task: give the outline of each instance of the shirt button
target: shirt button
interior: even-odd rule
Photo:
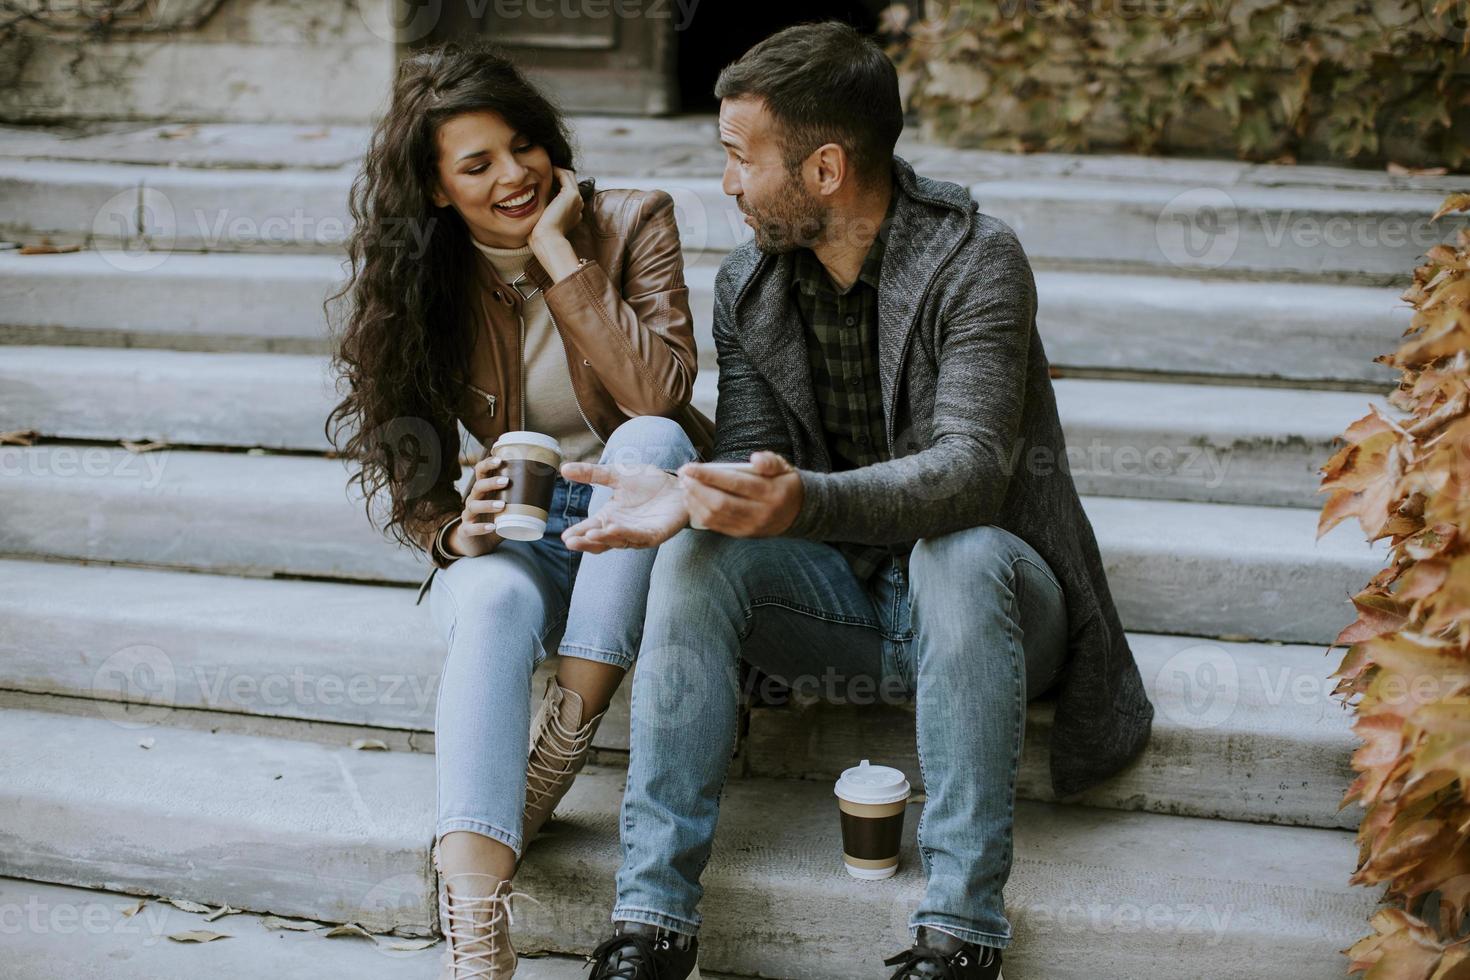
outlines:
[[[847,316],[845,320],[846,325],[851,326],[855,325],[855,317],[851,316]]]

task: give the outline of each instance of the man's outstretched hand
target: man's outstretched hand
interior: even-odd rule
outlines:
[[[613,490],[611,497],[594,515],[566,529],[561,537],[570,550],[597,554],[614,548],[655,548],[687,526],[691,513],[704,528],[736,537],[778,536],[792,525],[803,504],[803,489],[798,471],[780,454],[760,450],[750,457],[753,472],[742,472],[696,463],[684,464],[676,477],[648,464],[616,465],[565,463],[561,474],[570,481],[605,485]]]
[[[613,494],[597,512],[563,532],[562,540],[570,550],[596,554],[615,548],[650,548],[660,545],[686,526],[688,514],[677,478],[652,465],[644,464],[609,465],[569,462],[562,465],[561,474],[570,481],[609,486]]]

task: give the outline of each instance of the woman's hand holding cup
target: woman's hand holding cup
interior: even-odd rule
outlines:
[[[500,457],[490,454],[478,461],[474,468],[474,479],[465,503],[461,527],[465,529],[467,534],[478,536],[493,533],[495,516],[505,507],[504,499],[493,499],[491,495],[501,493],[509,484],[509,478],[497,473],[504,465]]]
[[[501,539],[495,532],[494,522],[496,515],[505,507],[502,499],[492,499],[491,495],[500,493],[508,484],[508,478],[498,475],[504,461],[492,454],[487,454],[474,465],[474,479],[459,522],[448,535],[447,546],[452,553],[463,556],[473,556],[487,553],[495,548]]]

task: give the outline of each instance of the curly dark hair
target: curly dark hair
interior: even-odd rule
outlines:
[[[344,286],[324,302],[333,351],[331,364],[342,399],[325,420],[326,437],[340,456],[361,465],[348,479],[359,486],[370,521],[376,523],[375,502],[386,487],[390,505],[381,529],[403,544],[421,546],[424,534],[463,506],[454,484],[461,472],[457,403],[478,316],[473,302],[476,258],[466,223],[452,206],[436,207],[431,196],[437,172],[436,129],[455,115],[486,110],[497,112],[515,129],[546,150],[553,166],[575,169],[569,133],[558,107],[494,46],[482,40],[442,43],[416,53],[399,64],[389,107],[376,126],[348,201],[354,225],[347,244],[351,272]],[[584,202],[595,192],[592,180],[578,181]]]

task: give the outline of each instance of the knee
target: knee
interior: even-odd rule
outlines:
[[[915,545],[909,558],[909,575],[915,591],[929,592],[936,589],[953,588],[969,591],[980,578],[1006,582],[1010,577],[1019,539],[1009,531],[994,525],[980,525],[919,540]]]
[[[661,545],[655,559],[650,579],[645,634],[656,631],[666,624],[681,628],[693,620],[727,622],[741,612],[741,604],[739,559],[733,546],[738,540],[711,531],[685,529]]]
[[[687,434],[678,422],[661,416],[646,415],[632,418],[622,423],[610,436],[602,459],[603,464],[630,464],[643,463],[671,469],[697,458],[697,454]]]
[[[659,546],[650,578],[649,609],[675,609],[718,593],[728,585],[727,575],[729,543],[736,539],[710,531],[686,528]]]
[[[451,605],[456,636],[481,635],[511,638],[537,633],[539,626],[535,612],[541,608],[541,599],[532,582],[517,568],[509,566],[498,555],[492,554],[462,558],[436,576],[435,589],[443,580]]]

